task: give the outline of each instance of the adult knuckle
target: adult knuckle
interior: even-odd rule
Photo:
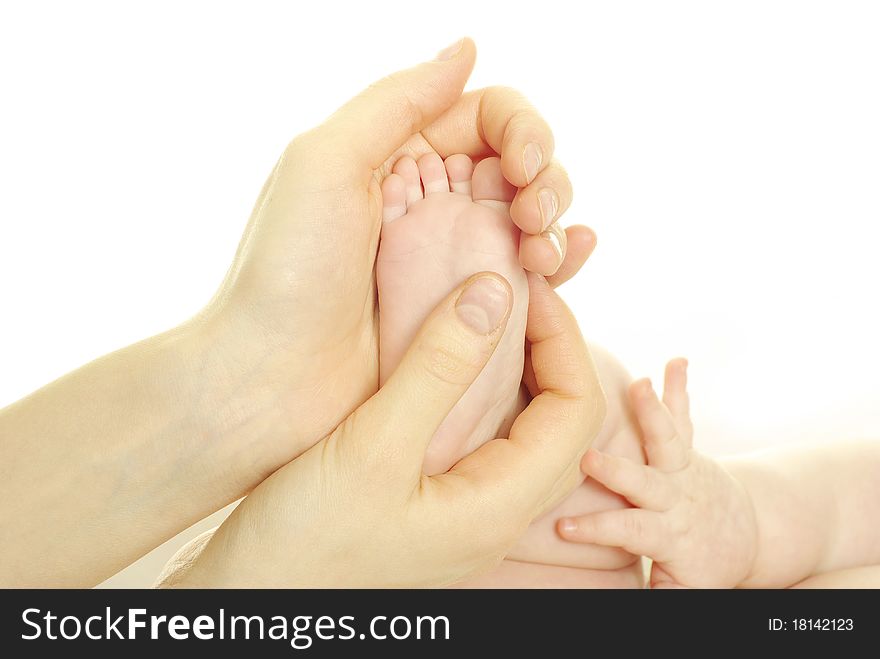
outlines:
[[[554,185],[560,197],[562,205],[567,208],[570,204],[573,196],[573,186],[567,172],[562,166],[557,163]]]
[[[399,464],[400,456],[395,443],[384,441],[367,441],[373,437],[374,430],[369,422],[364,420],[357,410],[346,418],[329,439],[325,447],[323,460],[328,478],[354,483],[359,483],[359,487],[367,489],[374,485],[384,487],[389,480],[388,473]]]
[[[503,85],[496,85],[485,88],[483,98],[487,100],[494,105],[498,104],[498,101],[502,101],[501,105],[508,107],[511,114],[516,114],[530,109],[531,105],[524,95],[518,90],[512,87]]]
[[[459,386],[468,384],[472,381],[474,372],[481,366],[479,356],[460,342],[447,338],[446,340],[422,343],[420,347],[426,372],[433,379],[447,384]]]
[[[331,172],[341,179],[352,166],[352,146],[339,131],[333,130],[325,123],[298,135],[290,141],[282,154],[279,164],[279,169],[298,179],[313,179],[312,173],[322,177]]]
[[[572,185],[570,177],[566,169],[558,160],[554,160],[554,170],[560,184],[566,188],[571,189]]]
[[[287,145],[282,156],[282,162],[292,162],[304,157],[306,158],[312,156],[317,147],[321,144],[320,132],[319,128],[313,128],[294,137]]]
[[[392,73],[372,86],[382,91],[388,91],[397,101],[397,110],[400,114],[398,119],[414,126],[422,126],[424,121],[423,99],[407,84],[400,73]]]
[[[530,101],[520,91],[508,86],[492,86],[485,89],[483,95],[483,109],[489,113],[489,117],[496,121],[503,120],[509,130],[516,130],[521,126],[529,124],[540,119]]]
[[[363,430],[363,425],[359,420],[358,412],[356,411],[346,418],[324,444],[322,452],[322,462],[325,474],[331,474],[338,470],[344,478],[351,479],[365,472],[365,463],[370,460],[372,451],[368,450],[364,442],[356,441]]]

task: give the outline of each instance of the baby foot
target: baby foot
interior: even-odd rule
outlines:
[[[472,274],[485,271],[497,272],[506,278],[514,291],[512,309],[504,335],[485,368],[438,429],[426,453],[424,472],[430,474],[442,473],[484,443],[497,437],[501,426],[514,409],[522,377],[528,297],[527,279],[518,259],[519,232],[507,213],[516,190],[502,175],[499,158],[487,158],[474,165],[466,154],[451,155],[445,162],[435,152],[421,157],[418,162],[408,157],[402,157],[382,184],[383,220],[377,263],[377,282],[380,312],[380,386],[399,364],[424,320],[441,300]]]

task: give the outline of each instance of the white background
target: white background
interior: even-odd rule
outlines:
[[[471,87],[506,83],[527,93],[557,132],[558,152],[574,182],[577,199],[565,219],[591,224],[599,234],[600,246],[581,278],[563,288],[587,336],[613,350],[635,375],[659,377],[665,359],[682,353],[690,358],[698,444],[714,454],[812,438],[880,437],[878,284],[880,280],[880,6],[872,2],[447,2],[438,3],[162,2],[33,2],[0,4],[0,406],[12,402],[73,367],[185,320],[207,301],[223,276],[261,184],[285,143],[377,77],[424,59],[465,33],[477,39],[480,54]],[[169,543],[140,565],[111,581],[112,585],[146,585],[176,543]]]

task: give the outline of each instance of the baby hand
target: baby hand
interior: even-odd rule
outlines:
[[[751,500],[745,489],[716,462],[692,450],[692,428],[686,384],[687,361],[679,358],[667,364],[663,399],[661,403],[647,378],[634,382],[629,391],[632,408],[640,425],[648,464],[645,466],[591,449],[584,457],[581,466],[585,474],[627,499],[635,508],[601,512],[559,520],[559,531],[563,538],[575,542],[620,547],[632,553],[652,558],[651,587],[733,587],[743,582],[749,575],[757,550],[757,524]]]

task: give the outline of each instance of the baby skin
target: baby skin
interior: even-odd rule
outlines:
[[[481,271],[497,272],[507,279],[513,291],[513,305],[505,333],[486,367],[438,429],[427,452],[423,470],[429,474],[442,473],[487,441],[505,436],[510,424],[529,399],[523,383],[528,286],[521,262],[560,261],[566,234],[554,226],[539,236],[521,236],[507,213],[517,190],[503,178],[499,158],[487,158],[474,165],[466,155],[451,155],[444,161],[436,154],[427,154],[417,161],[404,156],[382,183],[383,223],[377,261],[377,280],[380,314],[380,384],[394,371],[424,320],[439,302],[466,278]],[[553,511],[533,523],[517,547],[497,570],[461,585],[471,587],[638,587],[643,584],[639,558],[619,548],[596,546],[588,548],[562,540],[556,529],[557,518],[628,507],[627,501],[593,481],[586,481]],[[625,392],[631,378],[606,352],[592,349],[609,401],[606,422],[595,443],[601,450],[637,461],[644,461],[636,426],[626,409]]]
[[[728,587],[877,588],[880,580],[880,441],[828,442],[815,446],[791,446],[721,461],[712,460],[694,450],[684,360],[674,360],[667,365],[663,399],[659,399],[648,379],[632,383],[629,396],[640,428],[648,461],[646,465],[591,449],[583,457],[582,468],[587,475],[625,497],[636,508],[561,518],[558,523],[561,535],[574,542],[607,544],[645,555],[653,560],[650,581],[653,588]]]
[[[506,213],[515,191],[502,177],[499,158],[484,159],[475,167],[466,155],[453,155],[444,162],[437,154],[427,154],[418,161],[402,157],[383,183],[383,222],[376,269],[380,314],[380,387],[397,366],[429,313],[461,282],[480,271],[494,271],[504,276],[512,286],[513,302],[506,330],[487,366],[438,429],[426,453],[424,472],[431,475],[446,472],[457,460],[495,437],[516,405],[524,365],[524,337],[528,304],[528,284],[518,258],[518,231]],[[461,299],[457,307],[484,313]]]

